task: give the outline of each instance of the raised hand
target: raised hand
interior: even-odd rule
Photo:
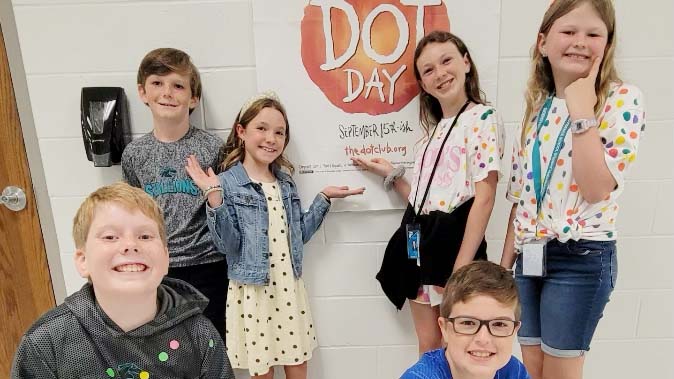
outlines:
[[[210,166],[207,172],[204,172],[199,163],[194,155],[190,155],[187,159],[187,163],[185,169],[194,182],[201,190],[203,192],[212,187],[220,185],[219,179]],[[222,191],[208,193],[208,204],[214,208],[220,206],[223,201]]]
[[[369,159],[352,157],[351,160],[358,166],[379,176],[384,177],[388,176],[394,168],[388,160],[381,158],[375,158]]]
[[[586,119],[594,118],[594,107],[597,101],[595,86],[596,80],[602,61],[602,57],[595,57],[591,68],[588,74],[584,77],[579,78],[567,86],[564,91],[565,99],[571,120]]]
[[[348,186],[329,186],[324,188],[321,192],[329,198],[343,198],[354,195],[359,195],[364,193],[366,187],[362,187],[350,189]]]
[[[209,167],[207,172],[204,172],[199,163],[194,155],[190,155],[187,159],[185,168],[188,174],[199,188],[204,191],[210,187],[220,185],[219,180],[217,176],[212,169]]]

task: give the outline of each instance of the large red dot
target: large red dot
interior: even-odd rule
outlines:
[[[358,33],[358,40],[355,52],[342,66],[325,71],[320,68],[326,61],[326,41],[321,6],[307,5],[304,10],[304,16],[301,23],[301,54],[303,64],[309,76],[332,104],[348,113],[367,113],[372,115],[385,114],[398,111],[408,104],[419,92],[413,69],[413,57],[416,44],[417,6],[405,6],[394,0],[346,0],[358,16],[358,30],[351,30],[346,13],[342,9],[332,8],[330,12],[330,26],[332,34],[333,51],[335,58],[342,56],[348,48],[351,40],[351,33]],[[371,12],[381,4],[389,4],[396,8],[404,16],[409,32],[404,51],[399,59],[391,63],[379,64],[366,54],[362,37],[363,23]],[[384,55],[393,54],[401,34],[392,12],[384,11],[375,18],[370,29],[370,45],[377,54]],[[424,7],[424,34],[437,29],[449,31],[449,21],[445,4]],[[344,70],[352,70],[361,74],[364,87],[359,95],[351,102],[344,101],[348,94],[348,73]],[[381,89],[385,100],[382,102],[377,88],[372,88],[366,98],[367,84],[372,77],[375,69],[383,85]],[[393,76],[403,65],[407,66],[394,83],[393,101],[390,105],[390,82],[384,73]],[[354,93],[358,86],[358,74],[351,74]]]

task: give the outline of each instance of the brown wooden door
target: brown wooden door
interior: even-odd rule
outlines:
[[[47,261],[45,248],[40,226],[30,172],[16,103],[2,29],[0,24],[0,192],[9,185],[20,187],[26,192],[27,207],[17,213],[0,204],[0,378],[8,378],[15,350],[22,335],[31,324],[43,313],[54,306],[55,302]]]

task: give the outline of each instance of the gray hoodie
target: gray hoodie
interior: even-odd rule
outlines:
[[[11,373],[11,378],[111,378],[134,379],[169,378],[212,378],[235,379],[221,338],[211,323],[201,314],[208,302],[206,298],[187,283],[166,277],[158,289],[159,312],[153,320],[129,332],[124,332],[104,313],[95,300],[93,288],[89,283],[67,298],[64,303],[44,314],[24,335],[17,350]]]

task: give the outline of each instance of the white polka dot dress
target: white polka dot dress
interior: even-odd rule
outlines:
[[[228,355],[233,368],[248,369],[251,375],[264,375],[272,365],[297,365],[309,360],[317,343],[306,291],[303,280],[294,277],[289,249],[288,231],[284,206],[280,196],[278,183],[273,183],[260,183],[266,196],[269,213],[269,246],[270,250],[269,263],[270,280],[268,285],[249,285],[230,280],[228,291],[226,314]]]

